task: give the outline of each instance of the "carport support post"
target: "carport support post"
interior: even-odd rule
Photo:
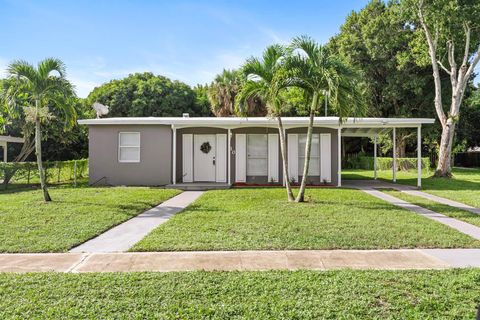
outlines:
[[[227,174],[228,184],[231,185],[231,152],[232,154],[231,145],[231,130],[232,129],[228,128],[227,137],[227,152],[228,150],[227,159],[228,164],[227,167]]]
[[[341,179],[342,181],[341,173],[342,169],[341,164],[341,136],[342,130],[340,126],[338,129],[337,139],[338,137],[337,145],[337,149],[338,153],[337,157],[338,161],[338,168],[337,187],[341,187],[342,184]]]
[[[175,185],[176,183],[176,129],[174,125],[172,125],[172,184]]]
[[[2,144],[0,144],[1,147],[2,145],[3,149],[3,160],[6,164],[8,162],[7,155],[7,147],[8,143],[6,141]]]
[[[422,168],[421,149],[421,126],[418,126],[417,131],[417,186],[420,190],[421,187],[422,179]]]
[[[396,129],[394,126],[393,131],[393,181],[395,184],[396,180],[397,163],[396,158]]]
[[[377,136],[374,136],[374,178],[376,181],[377,177]]]

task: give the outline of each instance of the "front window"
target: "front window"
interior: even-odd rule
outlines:
[[[140,162],[140,132],[119,132],[119,143],[118,158],[119,162]]]
[[[268,139],[266,134],[247,134],[247,176],[268,176]]]
[[[320,176],[320,151],[319,134],[312,134],[311,154],[310,159],[309,167],[308,176]],[[305,156],[305,148],[306,144],[307,136],[306,134],[300,134],[298,137],[298,171],[299,175],[303,175]]]

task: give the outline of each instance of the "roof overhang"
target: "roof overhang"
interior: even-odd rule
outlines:
[[[24,138],[8,136],[0,136],[0,142],[17,143],[24,143]]]
[[[78,123],[83,125],[169,125],[177,128],[190,127],[217,127],[224,128],[259,127],[277,127],[277,121],[275,118],[259,117],[250,117],[246,118],[236,117],[194,117],[190,118],[176,117],[125,117],[121,118],[114,118],[92,119],[79,120]],[[396,127],[400,128],[413,127],[417,127],[423,124],[432,124],[436,120],[427,118],[346,118],[341,122],[338,117],[314,117],[314,126],[318,126],[334,128],[391,128]],[[283,117],[282,121],[285,128],[303,127],[308,126],[309,121],[309,117]]]

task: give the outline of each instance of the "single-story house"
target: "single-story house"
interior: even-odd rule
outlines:
[[[169,117],[111,118],[79,120],[79,124],[88,125],[89,129],[90,184],[131,185],[144,185],[148,186],[194,184],[216,184],[220,185],[249,184],[257,185],[274,184],[283,185],[283,172],[278,129],[276,119],[260,117],[243,118],[231,117],[203,117],[191,118],[186,115],[182,117]],[[417,128],[419,145],[421,141],[421,125],[434,123],[434,119],[390,118],[349,118],[342,121],[337,117],[315,117],[314,124],[309,179],[309,184],[324,184],[341,186],[341,137],[370,137],[374,139],[380,134],[391,132],[395,135],[396,128]],[[283,121],[287,144],[289,178],[294,182],[301,181],[302,177],[306,136],[309,119],[305,117],[284,117]],[[421,161],[421,148],[418,148],[418,160]],[[421,184],[421,169],[417,184]]]

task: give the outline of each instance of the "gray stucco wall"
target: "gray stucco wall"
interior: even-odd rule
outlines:
[[[334,129],[315,127],[312,132],[317,134],[324,133],[330,133],[331,135],[331,185],[337,185],[338,181],[338,130]],[[298,128],[290,129],[286,130],[286,134],[293,133],[302,134],[306,134],[309,128]],[[319,176],[313,177],[308,176],[310,181],[314,184],[320,184],[321,182]],[[301,181],[302,177],[300,174],[297,181]]]
[[[114,185],[141,185],[150,186],[165,185],[171,183],[171,179],[172,165],[171,161],[172,147],[172,134],[170,126],[162,125],[91,125],[89,128],[89,169],[90,183],[94,183],[105,177],[99,183]],[[140,132],[140,163],[122,163],[118,161],[119,132]]]

